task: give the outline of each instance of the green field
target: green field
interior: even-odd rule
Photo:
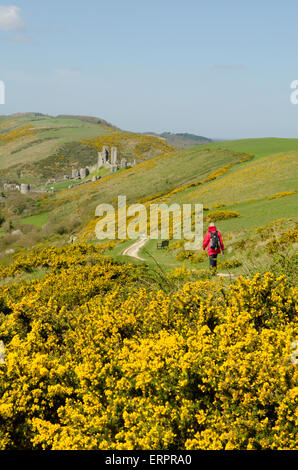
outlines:
[[[276,138],[271,137],[271,138],[246,139],[227,141],[222,141],[204,145],[204,147],[212,148],[217,149],[228,149],[241,152],[254,154],[257,157],[262,157],[268,155],[272,155],[278,153],[282,153],[292,151],[298,151],[298,139]]]
[[[49,212],[45,212],[37,215],[34,215],[21,219],[20,222],[26,224],[33,225],[37,227],[43,227],[46,223],[48,219],[50,214]]]
[[[103,145],[118,147],[119,159],[125,157],[131,162],[136,159],[140,161],[156,157],[166,150],[170,151],[175,149],[157,137],[123,131],[101,119],[89,117],[75,117],[67,116],[63,117],[37,116],[27,115],[0,117],[0,184],[8,182],[15,183],[25,182],[37,185],[44,184],[47,179],[61,179],[65,174],[70,176],[71,170],[94,165],[97,161],[97,152],[101,150]],[[58,187],[63,190],[63,185]]]
[[[102,177],[97,181],[81,185],[69,180],[53,183],[54,193],[32,198],[33,193],[24,199],[12,196],[5,201],[6,213],[21,213],[19,205],[25,204],[23,210],[26,215],[10,215],[14,229],[23,223],[36,229],[46,226],[41,242],[46,243],[48,239],[63,244],[73,233],[81,240],[97,243],[94,230],[96,222],[95,209],[100,203],[110,203],[117,209],[118,195],[126,195],[127,204],[141,203],[148,207],[152,203],[203,204],[205,220],[204,227],[206,232],[212,212],[217,210],[238,212],[238,217],[214,221],[222,233],[227,247],[225,258],[226,264],[241,258],[240,265],[231,268],[233,273],[241,273],[248,261],[244,258],[252,257],[253,264],[259,253],[237,249],[238,244],[256,235],[256,230],[280,219],[286,221],[278,229],[278,236],[289,227],[294,227],[297,220],[298,186],[298,139],[283,139],[267,138],[219,142],[178,150],[171,149],[150,159],[144,159],[135,167],[113,174],[106,170],[95,171]],[[86,146],[73,142],[66,143],[54,157],[45,156],[29,165],[33,180],[36,172],[50,175],[53,164],[62,172],[72,164],[85,164],[95,158],[97,146]],[[51,118],[43,117],[31,119],[41,136],[46,132],[52,144],[58,136],[66,142],[69,137],[79,139],[86,131],[85,136],[94,129],[106,131],[107,127],[73,118]],[[156,249],[156,241],[150,239],[139,253],[153,269],[158,265],[166,271],[184,266],[193,269],[207,269],[208,257],[197,260],[179,258],[184,248],[160,250]],[[124,262],[141,262],[122,255],[124,249],[134,243],[129,240],[109,248],[106,254]],[[114,133],[117,139],[122,135],[129,152],[139,137],[135,134],[124,134]],[[18,162],[18,152],[12,154],[11,163]],[[223,264],[221,272],[231,272]],[[260,254],[266,251],[261,243]],[[283,197],[269,198],[278,193]],[[36,204],[41,212],[36,215]],[[265,255],[263,263],[268,263],[268,259]],[[94,141],[100,139],[100,131]],[[11,210],[11,204],[18,206]],[[109,133],[109,142],[113,142]],[[70,190],[69,184],[75,184]],[[33,208],[30,215],[30,203]],[[119,146],[124,144],[119,140]],[[261,240],[256,240],[257,246]]]
[[[1,119],[0,136],[0,169],[6,169],[17,164],[30,163],[41,160],[54,153],[62,146],[70,142],[77,141],[111,133],[115,130],[112,126],[108,127],[105,125],[68,118],[58,118],[43,116],[38,117],[24,116],[10,116],[7,120],[7,126],[5,126],[5,120]],[[21,138],[13,138],[8,142],[1,140],[1,136],[25,126],[31,126],[30,132]]]
[[[298,155],[291,147],[298,148],[298,141],[294,140],[293,146],[289,139],[280,143],[287,152],[281,153],[277,152],[269,155],[259,155],[252,160],[231,166],[226,173],[215,179],[197,186],[185,188],[180,184],[181,190],[161,198],[160,202],[173,203],[203,203],[206,210],[205,215],[214,210],[213,206],[222,205],[223,210],[238,211],[239,217],[216,222],[216,226],[220,229],[225,239],[248,239],[257,227],[263,227],[275,220],[285,219],[291,219],[294,224],[297,219],[298,193]],[[157,250],[155,240],[149,240],[139,254],[150,266],[154,266],[156,259],[166,271],[184,265],[184,262],[175,260],[176,253],[168,250]],[[182,154],[185,158],[185,165],[176,172],[181,177],[186,177],[187,165],[190,161],[190,157],[196,155],[198,165],[206,161],[206,151],[201,147],[188,150]],[[251,152],[255,151],[257,146],[264,153],[273,151],[272,140],[265,139],[265,143],[261,141],[251,143],[238,141],[233,151],[237,148]],[[248,253],[230,248],[230,253],[226,251],[225,260],[245,257]],[[208,262],[207,258],[198,265],[185,261],[185,265],[190,268],[207,268]],[[114,248],[111,252],[116,258],[121,259],[121,245]],[[270,195],[285,192],[284,196],[270,199]],[[173,155],[171,170],[175,168],[177,162]],[[209,166],[209,171],[214,171],[214,159]],[[241,272],[242,267],[232,269],[233,273]],[[221,268],[222,272],[227,273],[230,269]],[[288,228],[288,222],[285,220],[284,229]],[[206,220],[204,231],[207,231],[208,224]],[[230,162],[227,157],[224,163]],[[254,254],[256,259],[259,255]],[[223,152],[222,148],[217,150]],[[195,174],[201,176],[199,172]]]
[[[57,204],[64,204],[74,200],[88,206],[90,215],[92,214],[90,208],[95,209],[96,205],[102,202],[113,203],[117,202],[118,195],[126,195],[128,202],[139,202],[164,195],[164,196],[177,188],[203,180],[211,173],[217,170],[226,164],[238,164],[243,154],[229,152],[225,150],[221,151],[211,152],[198,147],[191,150],[177,151],[141,163],[135,167],[114,175],[110,175],[86,187],[82,186],[66,192],[61,192],[56,195]]]

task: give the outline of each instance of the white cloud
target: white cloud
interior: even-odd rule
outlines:
[[[23,19],[22,21],[21,14],[21,10],[19,7],[15,6],[0,6],[0,30],[5,31],[10,31],[21,30],[24,26]]]

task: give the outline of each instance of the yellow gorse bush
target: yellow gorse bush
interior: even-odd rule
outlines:
[[[82,141],[83,144],[100,151],[102,150],[102,146],[106,145],[111,147],[116,146],[121,154],[125,154],[130,153],[142,160],[148,153],[158,154],[176,150],[165,141],[156,137],[152,136],[133,133],[118,132],[116,133],[110,134]]]
[[[14,125],[15,123],[15,121],[13,120],[5,120],[4,122],[0,122],[0,129],[3,128],[7,129]]]
[[[270,196],[268,196],[268,199],[272,200],[273,199],[284,197],[290,195],[296,194],[296,191],[294,190],[292,191],[287,191],[276,193]]]
[[[209,212],[206,218],[207,221],[211,221],[224,220],[232,218],[236,218],[240,216],[239,212],[235,211],[227,210],[217,210]]]
[[[229,164],[217,170],[206,177],[205,182],[211,181],[218,178],[227,172],[232,166],[232,164]]]
[[[0,137],[0,143],[9,143],[23,138],[26,137],[34,135],[35,131],[35,129],[30,125],[26,125],[24,126],[19,128],[13,129],[6,133],[1,134]]]
[[[215,203],[219,200],[229,206],[231,203],[247,201],[247,193],[253,195],[254,199],[260,199],[268,196],[268,186],[266,182],[270,181],[270,191],[280,191],[281,181],[286,181],[290,174],[294,174],[297,167],[297,156],[294,151],[289,153],[263,157],[252,162],[247,166],[240,167],[236,170],[230,173],[224,172],[225,178],[217,177],[205,185],[202,185],[183,198],[183,202],[187,202],[189,199],[202,201],[207,205]]]
[[[257,275],[252,279],[240,278],[227,287],[213,280],[189,282],[170,292],[145,287],[143,268],[118,264],[102,256],[101,247],[79,244],[66,247],[37,248],[17,256],[11,265],[2,268],[0,280],[18,274],[13,282],[4,287],[0,295],[0,339],[5,343],[5,365],[0,366],[0,449],[281,449],[295,449],[295,431],[297,425],[298,377],[297,367],[290,362],[291,342],[298,337],[296,310],[298,291],[288,283],[284,276],[276,277],[272,274]],[[42,279],[25,281],[26,272],[41,267],[48,269]],[[180,268],[179,273],[173,272],[171,280],[185,276],[185,270]]]

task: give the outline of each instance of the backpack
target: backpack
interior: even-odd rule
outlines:
[[[217,230],[216,232],[210,232],[210,243],[209,247],[212,249],[217,250],[219,247],[219,238]]]

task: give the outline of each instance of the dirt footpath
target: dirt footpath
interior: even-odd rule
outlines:
[[[147,238],[143,238],[138,240],[130,246],[124,250],[122,254],[125,256],[129,256],[135,258],[139,260],[146,261],[138,255],[140,249],[145,245],[148,240]]]

